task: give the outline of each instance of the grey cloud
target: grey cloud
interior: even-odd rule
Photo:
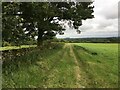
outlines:
[[[85,31],[89,30],[93,28],[93,26],[91,25],[89,23],[80,27],[80,30],[84,32]],[[89,24],[89,25],[88,24]]]
[[[93,37],[113,37],[118,36],[118,10],[117,3],[118,5],[118,0],[95,0],[94,5],[95,5],[94,12],[95,18],[88,20],[83,21],[83,25],[79,27],[81,28],[79,29],[83,32],[81,34],[77,34],[76,31],[76,30],[68,28],[65,32],[65,34],[63,35],[57,35],[57,37],[62,38],[70,37],[73,38],[78,38]],[[119,13],[120,15],[120,10]]]
[[[99,24],[97,28],[101,28],[101,29],[105,28],[114,24],[114,20],[113,20],[101,19],[103,20],[99,21]]]
[[[118,4],[119,0],[95,0],[94,4],[95,6],[94,11],[95,9],[95,15],[98,16],[99,15],[105,17],[107,19],[114,19],[118,18]]]
[[[118,9],[117,5],[112,7],[111,7],[106,10],[103,12],[107,20],[108,19],[114,19],[118,18]]]
[[[118,0],[105,0],[107,1],[103,0],[97,1],[97,0],[96,1],[95,5],[96,5],[95,11],[95,15],[99,15],[105,17],[107,19],[114,19],[118,18]],[[103,2],[100,2],[101,1]]]

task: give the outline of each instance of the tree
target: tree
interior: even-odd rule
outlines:
[[[22,44],[27,36],[25,34],[22,27],[22,22],[21,24],[22,20],[21,17],[18,15],[17,15],[19,11],[19,3],[3,3],[2,10],[2,38],[3,44],[5,41],[9,43],[15,43],[13,44],[18,45]]]
[[[23,31],[22,33],[24,37],[25,34],[27,37],[34,38],[36,36],[38,36],[37,43],[38,41],[38,46],[42,44],[43,40],[47,39],[51,39],[53,37],[57,34],[64,34],[63,32],[66,28],[65,29],[64,22],[62,25],[61,22],[67,21],[69,26],[72,28],[78,29],[82,24],[82,20],[85,20],[89,18],[93,18],[94,16],[92,15],[94,6],[89,6],[93,3],[91,2],[39,2],[41,3],[35,2],[29,2],[31,3],[25,2],[21,2],[23,3],[17,3],[17,6],[18,8],[14,14],[12,13],[11,15],[16,17],[17,16],[22,20],[20,21],[19,21],[17,25],[12,25],[15,26],[20,25],[21,22],[22,24],[22,29],[19,30]],[[13,12],[16,7],[16,6],[14,6],[12,8]],[[4,13],[9,11],[5,11],[3,12],[6,16],[6,13]],[[25,32],[29,32],[27,34],[23,33]],[[14,26],[14,29],[16,32],[15,28]],[[12,4],[13,5],[14,5],[14,3]],[[12,3],[8,3],[10,4]],[[7,23],[9,23],[8,21]],[[11,24],[10,26],[12,26]],[[24,31],[22,30],[24,29]]]
[[[1,44],[4,44],[4,42],[12,43],[12,45],[19,45],[23,44],[29,40],[31,40],[30,36],[28,36],[25,32],[25,30],[23,30],[23,20],[20,15],[20,10],[19,6],[20,8],[20,3],[11,2],[13,3],[6,2],[8,3],[3,3],[2,6],[2,41],[3,43]]]

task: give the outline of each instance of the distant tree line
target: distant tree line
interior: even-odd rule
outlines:
[[[120,43],[120,37],[111,37],[107,38],[67,38],[63,39],[66,40],[64,42],[78,43]]]

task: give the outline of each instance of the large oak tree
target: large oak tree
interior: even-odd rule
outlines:
[[[3,25],[3,40],[8,41],[12,41],[10,40],[22,42],[24,39],[33,38],[36,36],[38,36],[37,43],[38,41],[38,46],[42,44],[43,40],[52,38],[53,37],[57,34],[63,34],[63,31],[66,29],[63,22],[67,21],[69,26],[69,27],[77,29],[82,25],[82,20],[90,19],[94,17],[93,14],[92,16],[94,6],[91,6],[92,2],[38,2],[21,2],[17,3],[14,2],[10,3],[3,3]]]

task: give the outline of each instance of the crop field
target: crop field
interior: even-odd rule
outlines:
[[[118,44],[98,43],[66,43],[64,44],[60,44],[55,47],[43,49],[36,49],[32,52],[28,52],[26,55],[19,57],[14,60],[3,63],[2,74],[3,78],[2,83],[3,88],[114,88],[118,87]]]

